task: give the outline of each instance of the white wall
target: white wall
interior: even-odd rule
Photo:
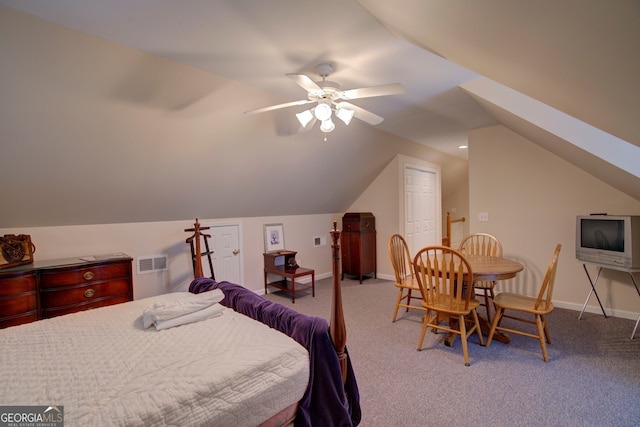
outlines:
[[[187,289],[193,277],[189,246],[185,240],[192,235],[184,230],[193,226],[195,219],[180,221],[49,227],[15,228],[0,229],[0,234],[29,234],[36,246],[35,261],[119,252],[124,252],[134,258],[134,298],[138,299],[167,292],[173,292]],[[263,263],[264,242],[263,225],[269,223],[283,223],[286,248],[298,251],[297,261],[301,266],[316,269],[316,279],[332,276],[331,231],[333,221],[340,221],[341,213],[276,217],[263,217],[232,219],[199,219],[201,224],[210,224],[236,222],[240,223],[243,248],[243,258],[242,284],[260,294],[264,292]],[[135,260],[138,256],[166,254],[170,257],[168,271],[143,274],[137,274]],[[326,246],[314,247],[312,239],[317,236],[326,236]]]
[[[441,170],[441,194],[443,194],[442,210],[446,211],[444,193],[448,195],[446,206],[453,205],[458,206],[456,217],[467,215],[468,186],[466,169],[467,161],[460,159],[436,159],[437,163],[427,158],[419,158],[400,154],[394,158],[349,208],[348,212],[372,212],[376,218],[377,277],[394,281],[394,274],[388,254],[388,241],[391,235],[404,232],[403,180],[404,166],[405,162],[412,164]],[[447,212],[442,212],[442,222],[445,218]],[[449,172],[453,170],[459,171],[457,175]]]
[[[505,255],[519,260],[526,265],[525,271],[515,279],[499,285],[497,289],[517,289],[533,295],[537,291],[556,244],[562,244],[553,299],[556,305],[577,310],[581,309],[590,287],[581,263],[575,259],[575,215],[599,212],[623,214],[640,214],[640,202],[606,184],[501,125],[471,131],[469,138],[469,154],[470,232],[489,232],[500,239],[504,247]],[[598,285],[599,294],[608,314],[635,319],[640,311],[640,299],[627,274],[605,271]],[[593,296],[587,311],[601,313]],[[478,222],[478,212],[489,212],[489,222]]]

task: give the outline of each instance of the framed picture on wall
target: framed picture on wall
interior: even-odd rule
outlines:
[[[264,224],[265,253],[271,253],[280,251],[285,249],[283,224],[281,223],[279,224]]]

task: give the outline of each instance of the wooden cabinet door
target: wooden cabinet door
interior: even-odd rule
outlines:
[[[359,237],[357,233],[347,232],[341,234],[342,260],[342,278],[344,278],[344,274],[359,274],[358,268],[360,256],[359,255]]]

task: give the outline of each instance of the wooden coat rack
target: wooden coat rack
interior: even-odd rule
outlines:
[[[210,278],[215,280],[215,275],[211,255],[215,251],[211,251],[209,247],[208,240],[211,236],[207,234],[203,234],[200,230],[207,230],[211,227],[201,227],[197,217],[193,228],[184,229],[187,232],[193,232],[192,236],[186,239],[186,243],[190,244],[193,268],[194,270],[194,277],[198,278],[204,276],[202,265],[202,256],[207,256],[211,274]],[[201,237],[204,239],[205,251],[202,253],[201,246]]]

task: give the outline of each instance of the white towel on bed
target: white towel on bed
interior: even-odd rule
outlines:
[[[210,306],[194,312],[171,319],[163,320],[158,320],[154,323],[156,330],[161,330],[199,321],[221,315],[225,307],[217,303]]]
[[[161,302],[157,302],[144,309],[142,319],[144,328],[148,328],[155,324],[157,330],[159,325],[169,325],[176,326],[180,324],[189,323],[222,313],[224,307],[218,303],[225,297],[221,290],[216,289],[211,291],[189,295],[175,301]],[[164,329],[172,326],[163,326]],[[180,320],[175,319],[184,318]]]

